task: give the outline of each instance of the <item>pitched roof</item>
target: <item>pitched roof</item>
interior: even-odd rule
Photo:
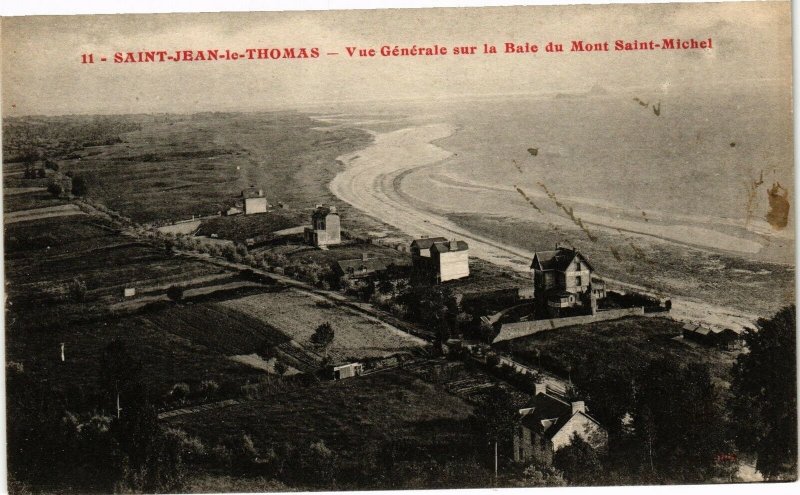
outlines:
[[[448,241],[440,241],[434,242],[431,248],[432,252],[434,250],[439,253],[462,251],[468,250],[468,244],[463,241]]]
[[[531,412],[524,417],[523,424],[529,423],[532,421],[541,428],[541,421],[549,419],[555,419],[571,413],[571,405],[564,401],[546,393],[540,393],[533,396],[526,406],[526,408],[530,408]]]
[[[581,261],[587,264],[590,270],[594,270],[593,266],[591,265],[586,257],[576,250],[564,248],[559,248],[555,250],[535,252],[531,265],[531,268],[541,271],[547,271],[551,270],[564,271],[572,262],[578,255]]]
[[[327,217],[330,213],[338,216],[338,212],[337,212],[335,207],[325,206],[318,206],[312,214],[312,218]]]
[[[411,243],[411,247],[416,247],[420,249],[428,249],[436,242],[444,242],[448,240],[443,237],[434,237],[432,238],[426,238],[416,239]]]
[[[263,190],[255,187],[250,187],[243,190],[241,196],[246,199],[264,197]]]
[[[546,393],[539,393],[534,396],[527,406],[531,411],[522,418],[522,424],[529,429],[544,435],[548,438],[554,437],[573,416],[571,404]],[[574,414],[582,414],[594,423],[601,425],[598,421],[588,414],[584,412],[577,412]]]

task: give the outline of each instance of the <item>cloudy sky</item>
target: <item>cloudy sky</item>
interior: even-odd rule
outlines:
[[[748,3],[635,5],[313,12],[15,17],[2,19],[2,87],[3,115],[93,113],[185,112],[211,110],[255,110],[291,107],[310,103],[350,101],[585,90],[597,84],[610,89],[648,87],[667,92],[730,84],[755,85],[767,80],[791,85],[791,30],[789,1]],[[114,52],[156,50],[213,49],[239,51],[261,48],[318,47],[322,53],[319,59],[119,64],[98,62],[99,56],[113,57]],[[565,44],[565,54],[511,54],[401,58],[349,58],[344,47],[418,46],[495,45],[501,50],[506,41],[544,45],[548,40]],[[713,39],[713,50],[568,53],[570,41],[659,40],[666,37]],[[95,64],[80,64],[82,53],[95,53]]]

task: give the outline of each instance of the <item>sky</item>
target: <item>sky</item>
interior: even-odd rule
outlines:
[[[420,98],[435,99],[463,95],[531,94],[566,91],[584,91],[596,85],[612,91],[625,88],[658,88],[660,92],[697,90],[732,84],[757,86],[765,81],[791,86],[791,27],[789,2],[759,2],[751,3],[565,6],[547,7],[416,9],[353,11],[202,14],[164,14],[6,17],[2,19],[2,115],[182,112],[292,108],[319,103]],[[323,54],[317,59],[118,64],[96,61],[101,55],[111,59],[116,51],[215,49],[240,51],[263,47],[318,47]],[[713,39],[712,50],[569,53],[570,41],[659,40],[667,37]],[[431,57],[347,57],[346,47],[431,46],[477,45],[478,54]],[[505,42],[539,44],[539,54],[480,54],[483,43],[495,45],[501,53]],[[548,40],[565,44],[565,53],[549,54],[541,51]],[[81,64],[81,53],[95,53],[95,64]]]

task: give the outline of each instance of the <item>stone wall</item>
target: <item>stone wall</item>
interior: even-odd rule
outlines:
[[[572,317],[558,318],[503,324],[499,333],[492,342],[493,344],[500,342],[528,336],[539,332],[568,326],[588,324],[594,322],[610,320],[622,318],[627,316],[644,315],[644,307],[629,308],[598,311],[596,315],[585,315]]]

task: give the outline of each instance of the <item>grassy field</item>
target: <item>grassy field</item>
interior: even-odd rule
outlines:
[[[333,201],[325,186],[338,168],[335,157],[366,145],[371,137],[362,131],[342,128],[325,129],[320,124],[301,114],[286,112],[233,114],[212,113],[187,116],[142,116],[135,129],[119,133],[120,142],[80,149],[58,159],[61,171],[71,171],[87,176],[90,197],[138,222],[177,220],[197,215],[208,215],[231,207],[244,188],[255,185],[264,189],[269,203],[280,201],[299,208],[311,207],[314,203]]]
[[[4,195],[3,202],[4,212],[13,212],[31,209],[44,208],[68,204],[68,200],[55,198],[50,193],[37,191],[22,194]]]
[[[372,258],[381,258],[386,259],[399,266],[410,265],[410,254],[406,253],[402,253],[392,248],[384,246],[369,244],[352,244],[350,245],[334,245],[323,251],[318,249],[297,251],[297,252],[289,255],[290,260],[299,260],[303,262],[313,262],[326,267],[330,266],[338,261],[344,260],[361,259],[362,255],[366,255]]]
[[[83,216],[41,219],[5,225],[5,259],[9,298],[17,303],[36,302],[37,298],[58,298],[71,281],[77,278],[86,283],[87,301],[105,297],[120,298],[123,286],[142,288],[189,281],[193,278],[218,273],[219,269],[200,262],[175,257],[153,247],[120,235],[112,225],[97,217]]]
[[[736,356],[735,352],[722,351],[682,340],[681,333],[682,324],[671,319],[659,317],[631,317],[623,319],[562,328],[538,333],[533,336],[504,343],[499,347],[508,351],[520,361],[535,366],[541,365],[547,369],[564,377],[568,377],[569,369],[574,377],[590,365],[597,369],[621,367],[630,369],[634,375],[655,359],[666,356],[671,356],[684,363],[698,362],[707,364],[716,383],[725,389],[729,386],[731,368]]]
[[[214,445],[227,436],[249,434],[259,449],[282,443],[305,445],[321,440],[330,448],[346,458],[358,459],[373,445],[384,443],[390,440],[397,442],[407,441],[419,445],[436,445],[450,452],[459,452],[459,445],[472,448],[476,434],[468,425],[467,421],[473,406],[443,390],[399,370],[393,370],[363,377],[335,382],[327,382],[313,387],[300,389],[271,397],[267,400],[250,402],[219,410],[172,418],[171,423],[202,439],[206,445]],[[473,451],[469,449],[462,449],[463,456],[469,456]]]
[[[215,233],[218,238],[232,240],[239,243],[244,243],[246,239],[267,235],[275,231],[310,223],[310,209],[307,215],[302,212],[277,209],[265,213],[253,215],[240,215],[229,217],[222,217],[204,220],[196,235],[210,236]]]
[[[149,315],[143,318],[156,327],[192,342],[192,343],[226,355],[253,353],[262,348],[264,344],[278,345],[289,340],[287,336],[265,322],[234,310],[224,303],[207,303],[209,304],[175,305]]]
[[[281,292],[262,294],[225,301],[222,305],[239,311],[273,326],[303,346],[313,347],[309,340],[317,327],[323,323],[329,322],[335,330],[335,338],[328,351],[329,355],[335,360],[355,359],[388,355],[398,352],[410,351],[424,345],[421,341],[404,333],[395,331],[381,323],[339,307],[333,307],[322,299],[292,290]]]
[[[27,374],[39,381],[46,381],[55,390],[60,390],[66,394],[90,397],[96,390],[100,373],[100,357],[108,344],[114,340],[122,341],[134,361],[141,364],[143,380],[148,386],[156,403],[175,383],[184,382],[194,385],[204,380],[213,380],[222,385],[230,383],[239,385],[264,373],[230,360],[222,349],[212,346],[213,340],[234,342],[229,347],[242,346],[255,340],[254,336],[264,325],[254,328],[236,319],[215,315],[214,326],[195,327],[189,322],[176,318],[167,320],[155,314],[139,315],[63,327],[58,326],[37,330],[18,331],[8,330],[6,341],[6,360],[22,363]],[[65,343],[65,363],[60,361],[60,343]],[[194,307],[198,314],[211,312]]]

